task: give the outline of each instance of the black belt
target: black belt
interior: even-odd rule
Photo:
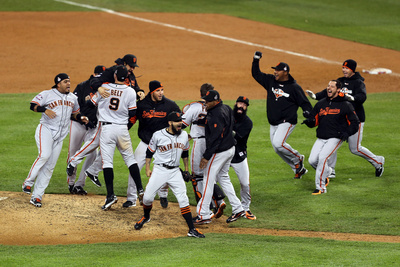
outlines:
[[[107,122],[101,122],[102,125],[109,125],[113,123]]]
[[[166,164],[161,164],[162,166],[168,169],[174,169],[180,167],[178,166],[170,166]]]
[[[198,139],[205,138],[205,136],[202,136],[198,137],[194,137],[191,139]]]

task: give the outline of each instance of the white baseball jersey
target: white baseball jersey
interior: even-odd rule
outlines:
[[[124,84],[104,83],[102,87],[109,89],[111,95],[107,98],[102,98],[98,92],[91,99],[92,103],[98,106],[99,114],[98,120],[101,122],[107,122],[115,124],[123,124],[127,125],[129,118],[129,110],[136,109],[136,92],[130,87]]]
[[[204,126],[205,118],[207,114],[204,102],[200,101],[196,101],[188,104],[184,106],[183,111],[183,117],[182,115],[183,124],[187,126],[191,125],[190,132],[191,137],[193,138],[204,137],[205,135],[205,130]]]
[[[187,131],[182,131],[180,135],[174,135],[169,133],[166,129],[161,129],[163,130],[156,131],[153,135],[147,148],[152,152],[154,152],[153,158],[154,158],[153,164],[165,164],[172,167],[176,167],[180,165],[180,159],[183,151],[188,151],[190,146],[189,144]]]
[[[34,97],[31,102],[50,109],[56,113],[56,117],[53,119],[49,118],[43,111],[40,123],[51,131],[53,140],[64,139],[67,135],[69,131],[70,118],[71,114],[79,112],[79,104],[76,96],[72,93],[64,94],[60,93],[57,89],[52,89],[43,91]]]

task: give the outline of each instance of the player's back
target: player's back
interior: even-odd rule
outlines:
[[[129,119],[129,110],[136,109],[136,92],[130,87],[124,84],[107,83],[101,86],[109,89],[110,95],[108,98],[97,97],[97,101],[99,116],[99,121],[103,122],[107,122],[117,124],[127,124]]]

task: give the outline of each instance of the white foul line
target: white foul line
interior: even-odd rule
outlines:
[[[90,9],[102,11],[108,13],[127,18],[158,25],[171,28],[190,32],[210,37],[242,44],[265,49],[277,52],[279,52],[291,55],[305,58],[321,62],[332,64],[342,64],[342,62],[333,61],[326,59],[295,52],[281,49],[259,44],[228,37],[187,28],[166,23],[163,23],[152,20],[147,19],[129,15],[115,11],[110,9],[98,7],[86,4],[83,4],[65,0],[55,0],[53,1],[61,2],[66,4],[78,6]],[[400,74],[392,73],[387,75],[400,76]]]

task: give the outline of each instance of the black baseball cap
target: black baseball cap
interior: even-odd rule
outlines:
[[[167,117],[168,121],[178,122],[182,121],[182,115],[181,113],[176,111],[173,111],[167,115],[169,116]]]
[[[131,54],[128,54],[123,57],[123,61],[128,65],[132,67],[140,67],[137,64],[137,60],[136,56],[135,56]]]
[[[94,73],[99,74],[103,73],[105,71],[106,67],[102,65],[97,65],[94,70]]]
[[[343,67],[345,67],[353,71],[354,73],[355,71],[357,66],[357,62],[355,60],[349,59],[345,61],[344,62],[342,66]]]
[[[248,107],[249,105],[249,99],[248,98],[243,96],[239,96],[237,100],[235,101],[238,102],[242,102],[246,104]]]
[[[211,90],[207,91],[206,95],[201,98],[208,102],[211,102],[216,100],[220,100],[220,96],[218,92],[219,91],[213,90]]]
[[[126,67],[124,66],[118,66],[116,69],[115,73],[117,77],[117,80],[121,82],[125,81],[125,79],[126,79],[128,75],[128,71]]]
[[[64,73],[59,73],[54,79],[54,81],[55,85],[51,88],[57,88],[57,84],[63,80],[68,79],[70,78],[68,74]]]
[[[159,81],[155,80],[152,80],[154,81],[150,81],[149,84],[149,92],[151,93],[156,90],[162,88],[163,90],[163,86]]]
[[[278,63],[275,67],[270,67],[273,69],[280,71],[282,70],[288,72],[290,71],[290,68],[288,64],[283,62]]]

